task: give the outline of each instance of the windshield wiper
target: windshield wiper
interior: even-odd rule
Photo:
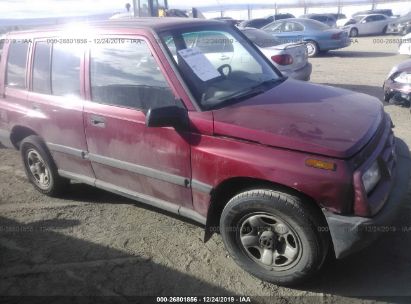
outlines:
[[[237,102],[256,96],[265,92],[274,87],[274,85],[282,82],[288,78],[286,77],[281,77],[277,79],[272,79],[266,80],[243,91],[237,92],[220,99],[210,99],[204,101],[211,104],[206,108],[210,109],[214,109],[219,108],[223,106]]]

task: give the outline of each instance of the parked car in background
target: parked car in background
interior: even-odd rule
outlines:
[[[305,42],[308,50],[308,56],[312,57],[317,55],[320,52],[326,52],[329,50],[333,50],[343,48],[349,46],[351,42],[346,31],[337,29],[333,29],[326,25],[315,20],[299,18],[293,18],[274,22],[262,28],[262,29],[285,43]]]
[[[224,22],[229,24],[233,26],[236,26],[243,21],[239,20],[237,20],[230,17],[215,17],[217,18],[212,18],[212,20],[215,20]]]
[[[389,73],[387,78],[384,83],[383,87],[384,91],[384,100],[393,104],[401,105],[403,106],[410,107],[411,101],[411,59],[401,63],[394,67]]]
[[[399,45],[399,54],[406,55],[407,55],[411,56],[411,33],[409,33],[401,38],[401,41]]]
[[[334,17],[334,19],[338,20],[337,21],[342,19],[346,19],[348,17],[344,14],[340,13],[329,13],[326,15],[330,15]]]
[[[382,14],[372,14],[370,15],[358,15],[352,18],[351,22],[344,26],[342,28],[348,32],[350,37],[356,37],[360,35],[367,35],[384,34],[387,32],[388,26],[393,20],[393,19]]]
[[[265,18],[257,18],[255,19],[245,20],[239,23],[238,26],[240,28],[254,28],[259,29],[263,27],[272,22],[272,21],[269,20]]]
[[[238,25],[239,28],[255,28],[259,29],[266,25],[270,23],[278,20],[282,20],[291,18],[295,18],[294,15],[286,13],[281,13],[283,14],[270,15],[265,18],[259,18],[247,20],[245,20]]]
[[[307,14],[299,17],[300,18],[305,18],[315,20],[325,24],[331,27],[336,27],[336,20],[334,17],[334,16],[327,14]]]
[[[233,27],[222,22],[185,18],[137,18],[121,21],[107,21],[82,27],[80,31],[58,26],[8,34],[0,64],[0,141],[2,145],[19,150],[28,180],[41,194],[57,196],[70,189],[70,179],[88,184],[190,219],[204,226],[205,242],[218,230],[233,261],[259,279],[282,285],[298,284],[318,272],[329,255],[342,258],[367,246],[395,223],[409,179],[405,157],[397,157],[397,145],[392,129],[392,121],[379,100],[374,97],[337,88],[288,79],[279,72],[243,34]],[[83,42],[73,47],[60,42],[74,39]],[[232,47],[231,57],[214,50],[220,51]]]
[[[380,14],[384,15],[388,17],[392,17],[393,15],[393,13],[391,9],[375,9],[371,10],[366,10],[357,12],[352,15],[352,17],[354,17],[360,15]]]
[[[411,32],[411,12],[410,12],[405,15],[397,19],[393,22],[388,25],[387,33],[390,34],[396,34],[405,35]]]
[[[304,43],[291,43],[283,44],[280,40],[275,38],[263,30],[247,28],[241,30],[263,53],[281,72],[285,76],[300,80],[308,81],[310,78],[312,70],[312,66],[308,61],[308,52]]]
[[[279,20],[287,19],[291,18],[295,18],[295,16],[289,13],[279,13],[281,14],[270,15],[265,18],[271,22],[273,22]]]

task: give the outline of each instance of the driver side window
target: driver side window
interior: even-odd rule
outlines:
[[[274,23],[266,27],[265,30],[271,32],[281,32],[282,30],[282,28],[283,22],[279,22],[281,23]]]
[[[153,107],[161,107],[176,104],[174,95],[145,41],[139,40],[124,39],[124,43],[106,44],[97,44],[93,45],[90,51],[90,71],[91,97],[92,101],[105,104],[138,109],[143,111]]]
[[[293,22],[285,22],[284,25],[284,32],[291,32],[302,31],[304,30],[302,26],[300,24]]]

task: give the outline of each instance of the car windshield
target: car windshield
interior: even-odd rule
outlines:
[[[280,40],[275,38],[271,35],[261,30],[246,30],[242,32],[254,43],[261,48],[277,46],[283,43]]]
[[[197,102],[203,110],[208,110],[222,107],[233,102],[237,102],[268,90],[284,79],[281,75],[236,29],[211,25],[210,26],[186,29],[181,29],[159,33],[162,42]]]

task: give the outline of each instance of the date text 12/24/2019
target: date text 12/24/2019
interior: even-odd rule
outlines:
[[[251,297],[245,296],[218,296],[220,297],[209,296],[195,297],[197,296],[180,297],[176,296],[174,297],[156,297],[156,302],[159,303],[252,303]]]

